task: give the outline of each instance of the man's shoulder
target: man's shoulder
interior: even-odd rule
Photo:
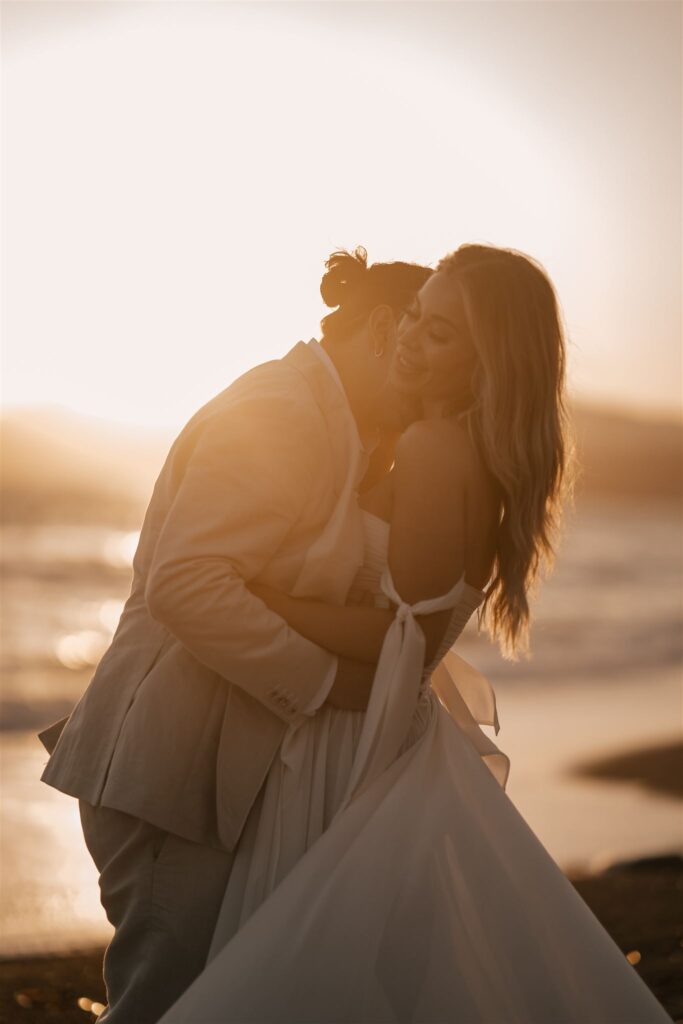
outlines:
[[[237,406],[266,404],[273,410],[280,407],[288,413],[318,420],[320,412],[305,378],[295,367],[284,358],[265,361],[249,369],[198,409],[180,433],[191,431]]]
[[[258,400],[261,396],[305,401],[308,390],[305,379],[291,364],[282,358],[267,361],[249,369],[220,392],[203,407],[208,412],[218,411],[225,406],[251,399]]]

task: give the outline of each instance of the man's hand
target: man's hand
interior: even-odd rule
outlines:
[[[368,705],[372,684],[377,666],[340,657],[338,661],[338,668],[335,681],[324,703],[343,710],[365,711]]]

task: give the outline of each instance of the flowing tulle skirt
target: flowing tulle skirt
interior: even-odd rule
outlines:
[[[204,972],[162,1019],[163,1024],[400,1024],[665,1024],[671,1020],[523,819],[468,737],[430,692],[419,734],[374,781],[342,809],[222,949],[218,948]]]
[[[209,955],[209,961],[219,952],[328,828],[341,805],[350,777],[362,730],[365,713],[361,711],[346,711],[327,704],[312,717],[304,719],[287,732],[241,835],[217,922]],[[411,746],[425,728],[427,717],[425,704],[417,708],[403,748]]]

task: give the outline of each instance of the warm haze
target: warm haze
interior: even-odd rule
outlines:
[[[364,244],[372,261],[396,258],[431,263],[465,240],[519,247],[544,263],[560,295],[568,330],[570,385],[576,397],[649,412],[678,410],[681,396],[681,200],[680,5],[671,3],[62,4],[3,4],[4,349],[3,400],[8,406],[55,404],[123,423],[177,429],[199,405],[253,364],[284,353],[296,340],[316,334],[322,309],[317,290],[324,258],[334,247]]]
[[[75,802],[40,782],[46,755],[35,733],[71,711],[108,646],[130,589],[138,531],[169,444],[192,413],[244,371],[319,333],[321,274],[331,250],[365,245],[371,262],[398,259],[431,264],[465,241],[520,248],[543,263],[558,290],[568,334],[569,405],[580,451],[576,509],[567,508],[555,569],[533,596],[532,659],[511,663],[470,621],[457,649],[495,685],[501,722],[500,747],[512,760],[508,796],[564,871],[586,873],[606,927],[667,997],[672,1017],[683,1019],[680,931],[670,887],[680,878],[680,731],[683,438],[681,415],[681,5],[673,2],[260,2],[72,2],[2,2],[3,265],[0,568],[3,575],[0,725],[3,901],[0,910],[0,1018],[14,1024],[44,1010],[68,1024],[102,1008],[101,960],[62,956],[70,950],[97,947],[111,936]],[[593,873],[635,859],[642,870]]]

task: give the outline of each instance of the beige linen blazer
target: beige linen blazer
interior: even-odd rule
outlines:
[[[285,357],[256,366],[213,399],[191,419],[172,446],[153,490],[134,560],[132,589],[114,637],[87,689],[69,717],[39,734],[50,755],[41,780],[65,793],[131,814],[193,841],[232,851],[288,726],[301,717],[332,667],[332,655],[300,636],[245,587],[251,579],[297,594],[342,605],[363,556],[363,532],[356,491],[368,463],[343,389],[309,342],[299,342]]]

